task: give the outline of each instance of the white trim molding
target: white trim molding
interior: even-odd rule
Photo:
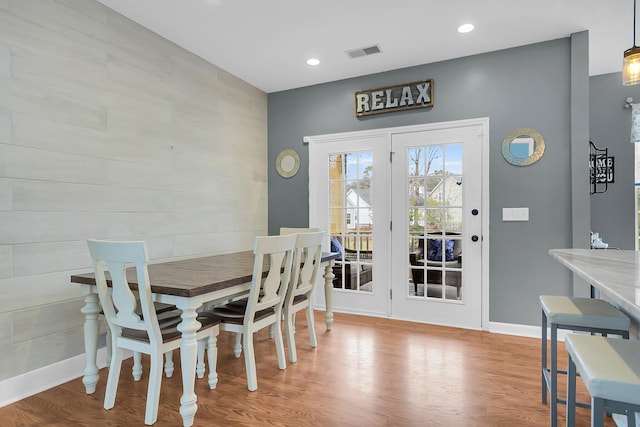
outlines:
[[[85,358],[84,353],[79,355],[26,373],[0,382],[0,407],[6,406],[13,403],[72,380],[82,377],[84,374]],[[98,350],[97,357],[97,364],[100,369],[106,367],[106,358],[107,354],[106,347],[103,347]],[[128,357],[125,353],[124,357]]]

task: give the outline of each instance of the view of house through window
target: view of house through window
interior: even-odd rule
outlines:
[[[460,300],[462,291],[462,239],[462,144],[449,144],[407,148],[407,187],[409,199],[408,210],[409,240],[409,263],[413,285],[409,287],[410,296],[432,298]]]
[[[332,251],[341,252],[341,257],[335,263],[333,272],[335,276],[333,284],[334,288],[353,291],[372,292],[373,262],[372,258],[373,240],[373,208],[372,201],[373,153],[366,151],[335,154],[330,154],[329,159],[329,194],[330,228]]]

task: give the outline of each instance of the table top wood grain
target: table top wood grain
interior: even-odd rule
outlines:
[[[152,264],[148,264],[148,271],[152,293],[189,297],[205,294],[252,281],[253,268],[255,257],[252,251],[193,258]],[[89,285],[96,285],[94,273],[72,275],[70,281],[74,283]],[[137,289],[137,279],[135,269],[131,268],[127,270],[127,277],[132,289]],[[330,252],[322,254],[322,263],[337,258],[340,254]],[[265,262],[263,269],[264,275],[268,271],[269,265]]]

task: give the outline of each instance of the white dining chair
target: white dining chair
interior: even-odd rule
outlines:
[[[180,319],[181,311],[174,305],[154,302],[154,308],[159,319],[167,320],[172,317]],[[143,369],[141,352],[133,352],[133,358],[134,362],[132,368],[132,375],[135,382],[141,380]],[[167,378],[171,378],[174,371],[173,355],[172,351],[165,352],[165,359],[164,370]],[[106,362],[107,366],[110,366],[112,350],[110,329],[107,326],[106,337],[106,345],[107,353]],[[137,315],[143,315],[139,304],[136,309]],[[199,373],[199,378],[203,378],[203,373]],[[100,312],[103,317],[105,312]],[[200,340],[197,344],[201,344]]]
[[[88,240],[89,250],[92,258],[99,299],[110,330],[112,352],[103,408],[110,409],[114,407],[124,349],[150,355],[151,362],[145,414],[145,424],[150,425],[156,423],[162,377],[162,355],[181,347],[181,332],[176,328],[182,318],[172,315],[157,314],[153,303],[147,267],[148,259],[146,244],[141,241],[135,242]],[[207,341],[209,372],[208,380],[210,388],[215,388],[217,381],[216,365],[217,357],[215,341],[219,331],[218,321],[213,318],[197,318],[202,326],[196,333],[196,339]],[[127,268],[135,268],[137,289],[132,289],[127,279]],[[107,279],[106,270],[109,274],[111,280]]]
[[[252,280],[248,298],[200,312],[200,316],[206,316],[220,321],[220,330],[236,333],[236,347],[233,351],[239,356],[238,346],[243,346],[248,388],[252,392],[257,389],[257,377],[253,339],[253,333],[271,325],[276,325],[274,337],[278,362],[280,369],[286,369],[286,360],[282,332],[280,325],[283,303],[290,280],[295,245],[296,235],[256,237],[254,251],[255,256]],[[263,279],[263,266],[266,257],[270,261],[267,276]]]
[[[285,330],[289,356],[289,361],[293,363],[297,361],[297,356],[295,340],[295,316],[298,311],[305,310],[311,347],[317,347],[313,307],[311,302],[313,290],[318,277],[322,251],[322,245],[325,233],[321,230],[320,232],[296,234],[296,247],[293,264],[291,281],[285,297],[284,308]]]

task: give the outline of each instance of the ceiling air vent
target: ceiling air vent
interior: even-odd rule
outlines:
[[[378,45],[374,45],[369,47],[354,49],[346,51],[346,52],[352,59],[373,54],[380,53],[381,51]]]

